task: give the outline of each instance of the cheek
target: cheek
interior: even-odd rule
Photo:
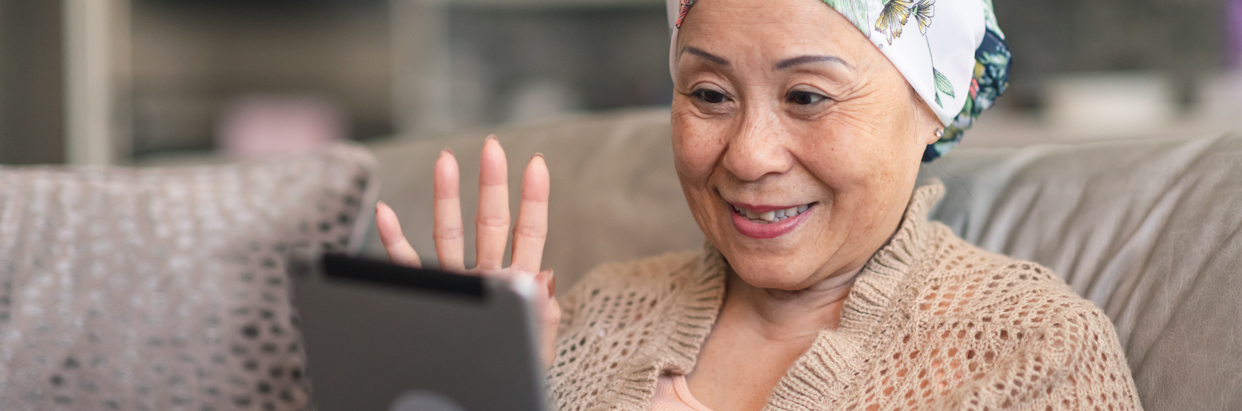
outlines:
[[[675,99],[672,112],[672,142],[676,170],[688,205],[697,224],[708,238],[721,238],[721,224],[729,218],[718,211],[710,184],[711,178],[724,152],[727,128],[721,126],[722,121],[713,121],[701,118],[692,110],[680,109]]]
[[[797,132],[805,137],[797,139],[802,144],[795,150],[800,161],[814,177],[835,191],[848,190],[865,183],[876,170],[875,156],[874,131],[865,122],[855,121],[844,114],[822,124],[812,124]]]
[[[801,159],[811,172],[827,184],[838,189],[884,186],[894,183],[893,179],[907,174],[904,166],[912,152],[921,155],[921,148],[911,135],[909,106],[905,104],[896,104],[893,97],[875,93],[862,100],[845,103],[834,113],[820,121],[806,126],[803,134],[815,134],[814,138],[804,138]]]
[[[675,164],[679,177],[686,189],[701,189],[719,161],[725,148],[725,143],[723,121],[703,119],[696,115],[692,110],[675,103],[672,112],[672,141]]]
[[[908,129],[899,119],[907,113],[905,108],[891,105],[859,104],[851,107],[844,107],[821,123],[812,125],[816,130],[799,131],[809,136],[801,139],[800,160],[815,177],[831,190],[833,197],[830,204],[832,218],[826,222],[835,230],[846,236],[868,235],[879,228],[875,224],[888,224],[889,216],[903,208],[908,189],[917,173],[918,158],[911,157],[913,142]]]

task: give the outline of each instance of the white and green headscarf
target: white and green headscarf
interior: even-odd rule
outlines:
[[[866,35],[896,67],[934,112],[945,127],[943,136],[935,143],[928,146],[922,159],[926,162],[939,157],[956,145],[977,116],[986,109],[1003,93],[1008,84],[1008,71],[1011,55],[994,15],[991,0],[947,0],[938,5],[935,0],[821,0],[844,16]],[[697,0],[666,0],[672,36],[670,63],[674,76],[676,71],[676,48],[678,30],[686,14]]]

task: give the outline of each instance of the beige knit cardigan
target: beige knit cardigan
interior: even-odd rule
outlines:
[[[943,194],[943,186],[934,183],[915,190],[897,234],[868,261],[846,300],[838,329],[821,331],[810,349],[797,359],[768,397],[767,410],[1012,409],[1046,410],[1055,409],[1141,409],[1135,387],[1112,323],[1099,309],[1076,294],[1047,268],[983,251],[955,236],[945,225],[928,221],[926,215]],[[670,254],[629,263],[603,265],[594,270],[562,298],[563,315],[556,343],[556,357],[547,377],[550,404],[557,410],[649,410],[660,372],[687,373],[694,369],[700,348],[715,323],[725,293],[725,260],[710,246],[697,253]]]

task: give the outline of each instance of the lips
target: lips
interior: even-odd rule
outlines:
[[[746,236],[758,239],[776,238],[794,230],[800,223],[806,219],[806,215],[814,211],[816,203],[780,206],[772,205],[754,205],[739,203],[729,203],[733,225],[738,232]]]
[[[751,221],[762,224],[771,223],[785,219],[794,217],[810,208],[810,203],[798,206],[793,206],[786,208],[780,208],[773,210],[758,212],[751,208],[742,207],[737,205],[731,205],[734,211],[739,214],[746,216]]]

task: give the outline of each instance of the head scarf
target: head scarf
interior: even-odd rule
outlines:
[[[980,113],[991,106],[1007,87],[1011,54],[996,21],[991,0],[946,1],[938,5],[935,0],[821,0],[848,19],[891,61],[933,111],[945,128],[939,140],[925,148],[923,162],[934,160],[955,146]],[[670,49],[670,69],[676,77],[676,47],[678,31],[684,18],[696,0],[666,0],[669,22],[672,32],[672,45]]]

